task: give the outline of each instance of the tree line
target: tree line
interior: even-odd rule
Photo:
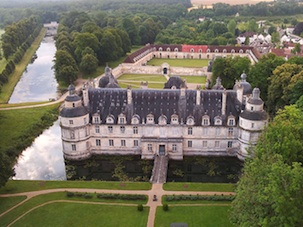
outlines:
[[[8,78],[13,72],[15,68],[15,65],[19,63],[24,55],[26,51],[31,45],[35,39],[39,34],[42,28],[42,24],[37,17],[33,16],[33,17],[23,19],[17,22],[5,27],[5,32],[1,38],[3,55],[6,60],[6,65],[4,69],[0,74],[0,91],[1,93],[1,88],[4,84],[8,82]]]

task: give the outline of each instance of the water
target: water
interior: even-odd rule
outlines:
[[[19,158],[17,165],[15,167],[15,171],[16,175],[13,179],[24,180],[66,180],[65,168],[62,150],[61,134],[60,131],[59,120],[57,120],[52,127],[46,130],[39,136],[35,139],[32,145],[22,152],[22,154]]]
[[[41,101],[48,101],[50,98],[53,99],[58,97],[57,90],[58,84],[55,78],[54,72],[52,68],[54,56],[56,51],[55,43],[53,37],[45,37],[41,43],[36,53],[37,59],[33,58],[33,63],[29,64],[26,69],[21,78],[17,84],[9,101],[10,103],[34,102]]]

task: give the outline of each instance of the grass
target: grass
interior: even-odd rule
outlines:
[[[47,103],[50,101],[42,101],[40,102],[27,102],[21,103],[5,104],[0,104],[0,108],[4,108],[17,107],[24,106],[35,105]]]
[[[14,224],[14,226],[110,226],[119,226],[128,227],[139,226],[145,227],[147,223],[148,212],[148,208],[144,208],[144,211],[142,212],[137,211],[137,207],[114,206],[91,204],[63,203],[55,203],[53,204],[49,204],[39,208],[31,212],[21,219]]]
[[[119,82],[119,86],[122,88],[128,88],[126,87],[130,86],[134,89],[138,89],[142,87],[141,86],[140,82]],[[164,82],[163,84],[161,83],[154,83],[150,82],[152,83],[148,83],[148,88],[151,89],[163,89],[164,87]]]
[[[161,66],[164,63],[168,63],[170,66],[175,67],[183,67],[196,68],[203,67],[208,65],[208,59],[166,59],[160,58],[162,59],[156,58],[154,58],[147,63],[149,65],[157,66]]]
[[[234,184],[226,183],[187,183],[189,182],[183,183],[179,183],[173,182],[175,183],[168,183],[164,184],[163,189],[169,191],[203,191],[222,192],[234,192],[235,188],[235,186]]]
[[[35,40],[31,46],[26,52],[19,64],[17,64],[15,69],[14,71],[9,77],[8,83],[4,84],[2,88],[2,90],[0,94],[0,103],[7,103],[15,87],[31,59],[33,55],[36,51],[40,45],[41,42],[45,34],[46,30],[42,29],[39,35]]]
[[[23,109],[8,110],[4,110],[0,112],[0,128],[5,130],[0,130],[0,152],[9,148],[13,144],[15,139],[21,136],[30,127],[47,112],[52,109],[58,109],[58,104],[50,105],[51,106],[33,108]]]
[[[47,189],[62,188],[83,188],[106,189],[130,190],[151,190],[151,184],[147,182],[127,182],[93,181],[84,181],[86,182],[80,181],[35,181],[9,180],[5,186],[0,189],[0,194],[14,193],[43,190]]]
[[[166,78],[162,75],[148,74],[123,74],[118,78],[118,82],[120,80],[126,80],[135,81],[142,82],[140,81],[157,82],[163,82],[163,83],[167,82]]]
[[[89,226],[78,220],[76,222],[74,219],[69,217],[81,217],[83,221],[87,221],[87,216],[83,214],[89,213],[94,214],[91,218],[95,219],[101,216],[108,221],[114,221],[120,220],[120,216],[114,216],[120,214],[122,219],[127,217],[128,214],[134,217],[138,215],[144,216],[144,220],[147,220],[148,209],[146,207],[143,213],[138,212],[136,206],[125,209],[126,216],[118,210],[124,210],[125,207],[121,205],[117,206],[97,205],[92,205],[71,203],[78,213],[76,214],[73,209],[71,210],[67,210],[63,203],[54,203],[57,204],[55,211],[50,208],[46,211],[47,212],[43,211],[43,218],[32,216],[35,212],[29,213],[25,218],[20,220],[18,223],[23,226],[29,226],[24,224],[26,222],[27,224],[27,218],[34,221],[36,223],[28,225],[45,226],[45,224],[52,223],[53,219],[62,219],[62,221],[66,217],[71,221],[70,225],[74,226],[79,223],[83,224],[79,226]],[[0,226],[6,226],[21,215],[31,209],[39,205],[49,201],[60,200],[84,201],[91,202],[101,201],[96,199],[72,198],[66,197],[66,192],[59,192],[55,193],[51,193],[37,196],[33,198],[21,205],[17,207],[10,212],[6,214],[2,217],[0,217]],[[97,208],[98,211],[99,207],[104,207],[104,210],[94,213]],[[42,220],[46,221],[42,224],[39,222]],[[64,223],[58,226],[65,226]],[[52,214],[59,211],[56,215]],[[129,202],[124,201],[125,204]],[[136,203],[132,201],[133,205]],[[50,225],[53,226],[57,226],[59,225]],[[100,225],[103,226],[109,226],[107,225]],[[117,226],[115,225],[108,225],[111,226]],[[113,209],[117,207],[117,210]],[[131,210],[134,213],[130,213]],[[105,216],[102,216],[104,212]],[[110,202],[115,202],[113,201],[107,201]],[[34,211],[39,211],[40,209]],[[140,219],[136,221],[140,221]]]
[[[14,206],[22,201],[26,199],[26,196],[15,196],[13,197],[0,197],[0,214]]]
[[[207,77],[205,76],[180,76],[182,80],[186,79],[186,83],[190,83],[201,84],[205,84],[206,82]]]
[[[155,227],[165,227],[170,226],[171,223],[187,223],[191,227],[224,227],[233,226],[229,221],[228,217],[229,213],[229,206],[177,206],[179,207],[173,206],[169,206],[169,210],[163,212],[162,207],[158,207],[157,210],[155,223]]]

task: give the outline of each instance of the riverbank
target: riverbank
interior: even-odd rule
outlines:
[[[8,103],[10,97],[14,90],[14,88],[20,79],[23,73],[30,62],[33,56],[39,47],[41,42],[43,39],[46,33],[46,29],[42,28],[39,35],[35,40],[31,46],[25,53],[20,63],[16,64],[16,67],[14,71],[10,76],[8,82],[2,87],[2,91],[0,94],[0,103]]]

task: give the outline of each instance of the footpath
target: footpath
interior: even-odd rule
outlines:
[[[4,212],[0,214],[0,219],[4,215],[8,213],[12,210],[21,205],[32,198],[36,196],[56,192],[62,192],[66,191],[88,193],[103,193],[126,194],[140,194],[148,196],[148,201],[145,206],[150,208],[148,218],[147,227],[154,227],[157,206],[158,207],[162,206],[162,197],[165,195],[214,195],[219,193],[217,192],[212,192],[190,191],[167,191],[163,190],[163,184],[158,184],[156,183],[152,185],[152,190],[120,190],[98,189],[74,188],[64,188],[52,189],[37,191],[26,192],[11,194],[1,194],[0,197],[26,196],[27,198],[21,202]],[[87,203],[94,203],[92,202],[84,201],[54,200],[56,201],[51,201],[37,206],[29,210],[20,216],[12,222],[9,226],[15,223],[21,218],[33,210],[50,203],[55,202],[64,202]],[[132,204],[102,203],[97,203],[100,204],[128,206],[137,206]],[[220,192],[220,194],[227,195],[236,194],[231,192]],[[183,204],[189,206],[197,206],[197,204],[188,204],[190,205]],[[206,203],[202,205],[207,205]]]

